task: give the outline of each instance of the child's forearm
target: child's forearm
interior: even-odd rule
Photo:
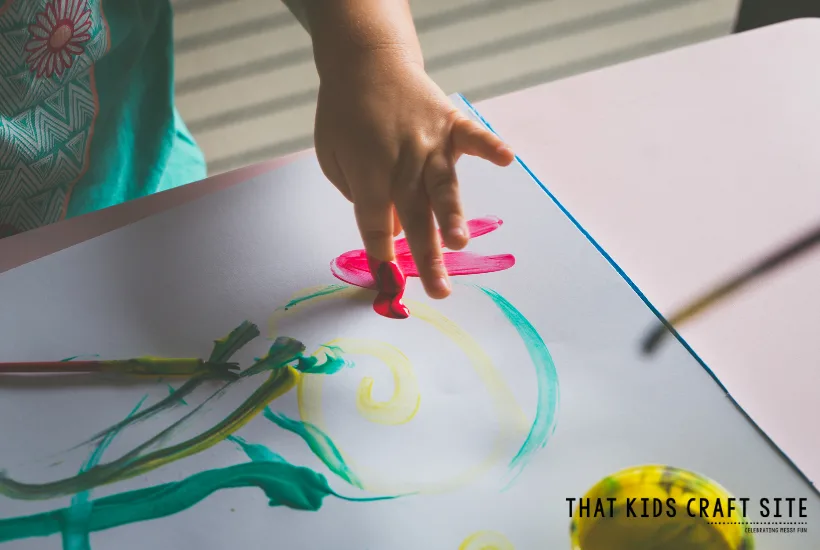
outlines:
[[[422,64],[423,58],[407,0],[283,0],[312,35],[315,60],[320,76],[339,71],[353,58],[375,52],[390,53],[406,61]]]

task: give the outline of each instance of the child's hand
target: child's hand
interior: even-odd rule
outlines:
[[[461,113],[424,71],[420,51],[412,41],[399,41],[374,47],[338,48],[326,57],[333,63],[321,64],[317,46],[317,62],[321,78],[315,132],[316,150],[321,167],[330,181],[353,203],[357,222],[368,254],[380,261],[394,260],[393,239],[403,228],[425,289],[434,298],[446,298],[450,290],[435,225],[436,220],[441,230],[443,243],[450,249],[461,249],[467,244],[468,235],[458,191],[455,164],[461,154],[478,156],[500,165],[510,164],[515,157],[499,138]]]

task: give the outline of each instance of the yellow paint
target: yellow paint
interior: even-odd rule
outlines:
[[[747,522],[742,516],[739,503],[731,517],[693,518],[687,512],[687,504],[691,498],[706,498],[712,506],[719,500],[724,511],[728,511],[730,494],[714,481],[684,470],[658,465],[649,465],[630,468],[603,479],[583,496],[591,503],[590,513],[581,517],[577,503],[571,525],[572,550],[652,550],[660,548],[668,550],[751,550],[755,547],[752,535],[746,532]],[[594,517],[595,504],[600,497],[609,516],[608,498],[615,498],[615,517]],[[622,508],[629,497],[637,499],[633,509],[638,517],[627,517]],[[656,497],[663,503],[663,513],[655,519],[651,507]],[[674,499],[675,514],[672,518],[666,514],[668,498]],[[650,517],[640,517],[643,512],[642,498],[649,499],[648,513]],[[723,524],[710,524],[709,521],[723,521]],[[694,509],[697,516],[698,509],[697,500]]]
[[[492,531],[480,531],[470,536],[461,543],[458,550],[514,550],[514,546],[503,534]]]
[[[430,325],[453,342],[466,356],[471,366],[489,391],[496,414],[506,426],[511,426],[514,433],[526,436],[530,422],[491,359],[474,338],[445,316],[426,304],[406,299],[405,303],[412,312],[411,318],[402,324],[417,319]],[[368,399],[373,383],[372,379],[366,379],[359,385],[357,407],[370,422],[393,425],[410,420],[418,409],[420,397],[410,361],[397,349],[377,342],[358,340],[334,340],[324,346],[339,346],[345,353],[356,354],[354,350],[380,358],[392,371],[395,386],[393,397],[383,404]],[[337,443],[337,447],[344,460],[359,477],[366,490],[383,494],[434,493],[450,492],[471,483],[486,473],[504,459],[504,445],[510,434],[499,433],[488,455],[449,480],[424,483],[403,483],[394,481],[367,467],[357,464]],[[297,383],[297,394],[300,417],[328,434],[322,404],[324,375],[302,374]],[[280,309],[268,320],[271,338],[278,333],[277,324],[286,316],[321,301],[342,299],[372,302],[372,292],[352,287],[295,304],[287,310]],[[312,289],[298,294],[303,296],[317,291]],[[412,380],[411,386],[405,385]]]
[[[414,317],[427,323],[454,342],[467,357],[473,369],[485,385],[490,391],[493,403],[500,417],[512,419],[516,429],[525,434],[529,431],[530,421],[518,404],[513,394],[509,389],[503,377],[495,367],[491,359],[481,347],[478,342],[451,320],[426,304],[412,300],[405,300],[405,304],[411,309]]]
[[[363,339],[340,338],[332,341],[325,345],[340,348],[345,355],[369,355],[378,359],[391,371],[394,386],[393,395],[386,401],[377,401],[373,399],[372,392],[375,381],[370,377],[363,378],[359,385],[357,393],[357,407],[361,415],[371,422],[386,425],[399,425],[410,421],[418,411],[420,404],[420,394],[415,374],[410,360],[397,348],[382,342]],[[304,383],[321,384],[327,377],[325,376],[313,376]]]
[[[145,474],[167,464],[201,452],[224,440],[228,436],[238,431],[260,413],[273,401],[290,391],[300,378],[300,373],[290,366],[272,371],[264,385],[270,385],[272,391],[250,407],[240,411],[235,411],[215,428],[193,438],[196,442],[192,445],[187,441],[155,452],[153,457],[125,470],[107,482],[109,483]]]

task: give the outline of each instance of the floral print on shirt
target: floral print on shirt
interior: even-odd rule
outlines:
[[[57,221],[65,215],[72,187],[88,168],[88,154],[99,104],[94,79],[94,64],[107,52],[109,45],[108,30],[100,0],[7,0],[0,8],[0,238]]]

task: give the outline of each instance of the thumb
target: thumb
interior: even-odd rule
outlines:
[[[463,154],[479,157],[500,166],[508,166],[514,159],[514,153],[499,137],[476,122],[461,115],[453,124],[451,132],[451,137],[454,156],[458,158]]]

